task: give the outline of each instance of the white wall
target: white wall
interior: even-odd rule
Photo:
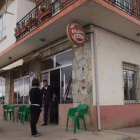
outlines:
[[[7,14],[6,15],[6,38],[0,41],[0,52],[1,52],[3,51],[14,43],[15,43],[16,39],[15,40],[14,33],[15,33],[14,29],[16,26],[16,11],[17,13],[16,8],[16,1],[15,1],[8,7],[7,11],[14,14],[15,15]]]
[[[30,11],[36,7],[36,3],[30,2],[32,1],[24,0],[17,0],[17,12],[18,10],[17,17],[17,23],[19,21],[30,12]]]
[[[8,7],[7,11],[14,14],[15,15],[7,14],[6,15],[6,38],[4,38],[4,39],[0,41],[0,53],[9,47],[16,42],[15,36],[14,35],[15,33],[14,28],[16,28],[16,25],[17,21],[21,20],[24,16],[32,10],[36,5],[36,3],[31,2],[27,0],[14,0],[10,6]],[[4,5],[4,7],[0,9],[1,12],[1,10],[5,11],[3,10],[5,7]]]
[[[95,28],[96,38],[97,52],[98,58],[98,62],[99,82],[99,87],[100,101],[100,105],[123,105],[124,103],[124,99],[123,80],[123,74],[122,63],[123,61],[128,62],[135,64],[140,65],[140,44],[137,43],[119,36],[99,28]],[[96,104],[95,99],[96,96],[94,96],[94,105]]]

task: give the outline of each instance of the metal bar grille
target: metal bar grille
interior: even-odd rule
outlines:
[[[77,1],[78,0],[50,0],[52,1],[48,0],[44,0],[38,5],[23,18],[18,22],[16,27],[15,30],[15,36],[18,42],[18,40],[19,40],[35,29],[39,26],[43,24],[43,23],[48,21],[49,20],[54,16],[65,9],[66,8]]]
[[[140,77],[139,79],[140,71],[139,66],[133,64],[127,63],[124,62],[123,65],[123,73],[124,89],[124,100],[126,104],[129,103],[140,103],[139,99],[140,99],[139,89],[140,85]]]
[[[103,0],[109,3],[115,7],[116,7],[129,14],[132,16],[133,16],[138,19],[140,20],[140,0]]]

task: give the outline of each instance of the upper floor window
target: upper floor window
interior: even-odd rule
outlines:
[[[5,78],[1,77],[0,78],[0,104],[4,104],[5,96]]]
[[[0,18],[0,40],[2,40],[6,35],[6,15],[7,14],[3,13]]]
[[[116,4],[122,9],[127,12],[130,12],[131,7],[130,2],[130,0],[116,0]]]
[[[60,12],[60,0],[52,0],[52,8],[53,14],[58,14],[56,13]]]
[[[124,97],[125,103],[139,103],[140,96],[139,92],[140,82],[139,80],[140,72],[139,66],[127,63],[123,63],[123,71],[124,87]]]

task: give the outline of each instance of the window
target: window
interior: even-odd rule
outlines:
[[[48,84],[50,84],[53,88],[55,92],[56,95],[61,103],[71,103],[73,102],[72,93],[72,76],[71,78],[72,70],[72,52],[73,51],[69,50],[62,53],[58,54],[57,54],[48,59],[44,61],[42,61],[41,66],[41,71],[42,69],[41,76],[41,80],[42,82],[44,79],[48,80]],[[48,66],[51,61],[51,65],[49,69],[48,67]],[[41,86],[41,87],[43,86],[41,81]],[[44,69],[48,68],[47,70]]]
[[[28,104],[29,98],[29,67],[27,67],[29,66],[25,67],[13,72],[13,76],[14,82],[13,80],[14,88],[14,94],[13,92],[14,96],[14,103],[17,104]]]
[[[71,78],[72,74],[72,66],[67,66],[69,67],[65,67],[61,69],[61,77],[62,75],[61,79],[61,83],[62,89],[61,87],[62,92],[61,90],[62,98],[62,103],[72,103],[73,102],[72,99],[72,76]]]
[[[72,51],[68,51],[70,52],[67,52],[63,54],[57,55],[56,58],[56,66],[60,66],[71,63],[72,61]]]
[[[2,40],[6,35],[6,14],[4,12],[0,18],[0,40]]]
[[[127,12],[131,11],[130,10],[130,0],[116,0],[116,4],[122,9]]]
[[[4,104],[5,96],[5,78],[1,77],[0,78],[0,104]]]
[[[52,0],[52,8],[53,14],[55,14],[59,12],[60,10],[60,0]]]
[[[28,77],[23,77],[19,79],[15,80],[14,81],[14,103],[17,104],[28,104],[29,94],[29,77],[27,76]]]
[[[41,69],[42,71],[47,70],[53,68],[54,64],[54,62],[53,58],[50,58],[46,60],[41,62]]]
[[[139,66],[127,63],[123,63],[123,71],[124,87],[124,97],[125,103],[139,103],[139,85],[140,87],[139,83],[140,85],[139,76],[140,72],[139,70]]]

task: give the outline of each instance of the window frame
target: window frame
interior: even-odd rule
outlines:
[[[22,79],[23,80],[23,95],[25,95],[25,83],[24,83],[24,80],[25,78],[29,78],[29,75],[25,76],[13,80],[13,82],[17,81],[17,98],[16,101],[17,101],[17,104],[20,104],[18,103],[18,92],[19,90],[18,90],[18,81]],[[23,96],[23,101],[22,104],[25,104],[24,96]],[[15,104],[15,101],[14,104]],[[29,79],[30,80],[30,79]],[[13,83],[14,84],[14,83]],[[14,87],[15,88],[15,87]],[[14,89],[13,90],[14,90]],[[14,91],[15,92],[15,91]]]
[[[42,73],[47,72],[51,70],[55,70],[54,69],[63,67],[67,66],[72,65],[72,62],[67,64],[65,64],[61,66],[56,66],[56,57],[65,53],[72,51],[72,49],[69,49],[65,51],[59,53],[46,58],[42,59],[40,63],[40,68]],[[49,59],[52,58],[54,63],[53,66],[53,68],[45,70],[42,70],[41,67],[41,62],[45,61],[45,60]]]
[[[0,76],[0,80],[2,78],[4,78],[4,82],[0,82],[0,85],[4,85],[5,88],[6,78],[5,80],[4,76]],[[4,101],[3,105],[5,102],[5,97],[2,96],[2,98],[2,100],[0,100],[1,101]],[[3,94],[5,91],[6,90],[2,91],[2,95],[4,95]],[[3,90],[3,89],[2,88],[2,90]]]
[[[124,62],[122,63],[123,69],[123,77],[124,93],[124,100],[125,104],[133,104],[140,103],[140,95],[139,90],[140,84],[139,80],[140,74],[140,70],[139,65],[131,64],[133,63]],[[135,94],[134,92],[135,96],[135,99],[131,99],[130,96],[131,92],[130,94],[130,89],[133,90],[134,88],[135,92],[134,90]],[[130,85],[129,82],[133,82],[133,80],[135,81],[134,84],[135,82],[134,87],[132,84],[131,88],[129,87],[125,87],[125,82]],[[128,90],[127,92],[129,93],[126,93],[130,95],[128,95],[129,97],[129,99],[125,99],[125,88],[129,88],[126,90]],[[130,73],[131,73],[134,72],[136,77],[133,79],[130,78]],[[124,73],[127,73],[128,77],[127,75],[126,78]],[[128,78],[130,79],[127,79]]]
[[[130,14],[131,9],[130,0],[127,0],[129,2],[125,2],[127,1],[125,0],[124,0],[122,5],[121,0],[116,0],[116,4],[119,9],[121,9],[126,12]],[[129,6],[127,6],[127,4],[128,3]],[[122,7],[123,7],[123,8],[122,9]]]
[[[0,34],[1,34],[0,37],[0,41],[4,39],[6,37],[6,14],[5,11],[2,15],[1,13],[0,20],[1,25],[2,24],[0,28],[1,28],[0,31],[1,31]],[[5,25],[4,27],[3,23],[5,17]],[[3,37],[3,31],[5,30],[5,35]],[[4,29],[4,28],[5,28],[5,29]]]
[[[71,56],[72,54],[72,49],[68,49],[68,50],[58,53],[49,57],[45,58],[40,61],[40,68],[41,66],[41,62],[46,60],[50,58],[53,58],[54,62],[53,60],[54,64],[54,67],[51,69],[46,70],[42,71],[41,69],[40,76],[42,76],[42,74],[48,73],[49,77],[48,78],[48,83],[50,83],[50,72],[57,69],[60,69],[60,103],[62,103],[62,92],[61,94],[62,90],[62,82],[61,84],[62,78],[62,68],[66,68],[67,67],[72,66],[72,60],[71,63],[68,63],[60,66],[56,66],[56,57],[65,53],[70,52],[71,52]],[[73,98],[72,99],[73,101]]]

